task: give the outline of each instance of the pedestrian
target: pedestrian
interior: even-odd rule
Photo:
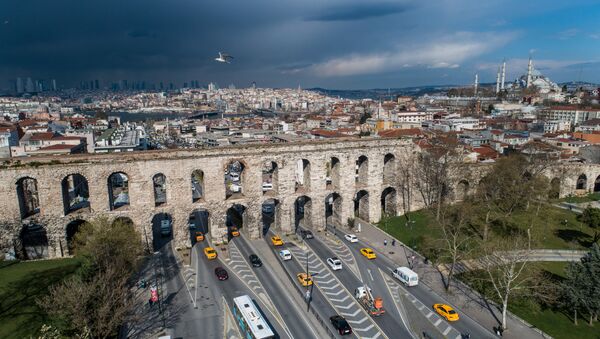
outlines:
[[[148,302],[150,308],[152,308],[153,304],[153,301],[151,297]]]
[[[394,238],[392,241],[392,246],[396,246],[395,245],[396,242]]]
[[[387,246],[387,239],[384,239],[384,246]]]

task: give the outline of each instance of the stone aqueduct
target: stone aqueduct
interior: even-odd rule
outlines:
[[[323,230],[327,218],[342,227],[348,218],[355,215],[372,222],[378,222],[384,213],[401,214],[402,201],[395,173],[405,154],[418,151],[411,141],[396,139],[361,139],[285,144],[253,145],[196,150],[176,150],[133,153],[14,159],[5,160],[0,169],[0,239],[25,257],[31,256],[24,248],[28,229],[34,229],[46,237],[43,257],[61,257],[69,254],[69,239],[73,234],[75,225],[99,217],[127,220],[133,223],[149,244],[157,233],[152,226],[157,215],[166,216],[172,221],[174,242],[178,246],[190,245],[188,225],[190,213],[200,210],[207,212],[210,237],[217,243],[227,240],[226,215],[232,206],[236,207],[243,221],[242,231],[254,239],[262,236],[262,204],[267,201],[275,205],[273,227],[283,233],[293,232],[299,221]],[[576,164],[559,185],[561,196],[592,191],[600,191],[600,166]],[[226,188],[224,176],[226,170],[232,162],[238,162],[244,167],[241,176],[242,192],[231,195]],[[269,165],[268,176],[273,185],[273,190],[263,191],[262,185],[265,174],[265,164]],[[469,184],[459,188],[464,181],[448,185],[456,190],[468,190]],[[420,208],[422,204],[415,193],[412,209]],[[86,198],[74,201],[72,196],[75,191]],[[193,192],[195,183],[202,192],[201,197]],[[157,198],[157,186],[165,194]],[[473,164],[474,172],[482,172]],[[119,195],[126,191],[127,199]]]

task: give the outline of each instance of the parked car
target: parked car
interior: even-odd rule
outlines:
[[[217,252],[211,247],[208,247],[204,248],[204,253],[207,258],[208,259],[210,260],[218,258],[217,257]]]
[[[291,260],[291,252],[289,250],[285,249],[280,251],[279,250],[279,255],[284,261]]]
[[[268,183],[264,182],[262,185],[262,189],[264,191],[262,192],[271,190],[273,189],[273,185],[272,183]]]
[[[298,273],[297,276],[298,281],[302,284],[301,285],[305,287],[313,284],[313,282],[312,278],[310,274],[307,275],[306,273]]]
[[[354,243],[358,242],[358,239],[356,235],[352,234],[345,234],[344,237],[346,240],[352,243]]]
[[[329,318],[333,326],[338,332],[341,335],[347,335],[352,334],[352,330],[349,324],[344,317],[343,317],[339,315],[335,315]]]
[[[448,321],[455,321],[459,320],[459,315],[450,305],[438,303],[433,305],[433,308],[437,313]]]
[[[271,237],[272,244],[275,246],[282,246],[284,243],[280,237],[276,235]]]
[[[249,257],[250,263],[251,263],[253,267],[260,267],[262,266],[262,262],[260,258],[255,254],[251,254]]]
[[[262,207],[262,212],[266,214],[268,214],[273,213],[274,209],[274,205],[272,204],[263,204]]]
[[[230,188],[230,191],[234,193],[238,193],[241,192],[242,187],[240,185],[233,183],[235,184],[231,184],[229,188]]]
[[[314,236],[312,232],[308,230],[301,230],[300,233],[303,238],[310,239],[314,238]]]
[[[360,251],[360,253],[368,259],[375,259],[376,257],[376,255],[374,251],[370,248],[361,248]]]
[[[342,268],[342,262],[336,257],[332,257],[334,258],[329,258],[326,260],[328,265],[330,266],[332,270],[336,271],[337,270],[341,270]]]
[[[218,267],[216,268],[215,269],[215,273],[218,279],[222,281],[226,280],[228,279],[228,275],[227,271],[223,268],[222,267]]]

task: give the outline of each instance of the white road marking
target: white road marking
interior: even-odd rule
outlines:
[[[374,279],[372,273],[370,269],[368,269],[368,272],[372,281],[374,281]]]

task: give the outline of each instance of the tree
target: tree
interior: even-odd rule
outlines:
[[[593,325],[593,320],[597,321],[600,310],[600,246],[594,243],[589,252],[578,262],[573,262],[569,264],[566,270],[566,278],[561,285],[562,294],[561,295],[561,305],[569,310],[573,312],[574,323],[577,325],[578,314],[582,311],[586,311],[589,316],[589,325]]]
[[[586,207],[582,213],[579,217],[580,221],[584,223],[594,230],[593,243],[597,243],[600,238],[600,209],[591,207]]]
[[[136,232],[132,226],[118,222],[113,224],[109,223],[106,219],[100,219],[84,225],[74,238],[74,245],[75,257],[79,259],[82,264],[75,276],[58,285],[52,286],[48,295],[39,302],[40,306],[47,312],[55,323],[60,325],[61,333],[71,337],[84,334],[88,330],[90,337],[99,338],[113,337],[135,305],[129,283],[129,277],[137,271],[139,260],[143,253],[143,247],[140,235]]]
[[[359,122],[361,125],[365,123],[366,123],[366,121],[372,117],[370,113],[366,112],[365,113],[361,115]]]
[[[485,276],[484,280],[490,284],[494,293],[500,301],[502,316],[501,325],[503,329],[507,329],[507,316],[508,306],[511,298],[520,293],[525,293],[533,288],[536,275],[532,274],[522,274],[526,272],[530,273],[529,264],[531,260],[531,238],[530,231],[527,229],[527,235],[517,234],[513,234],[510,238],[504,239],[499,239],[483,244],[483,247],[485,255],[478,262],[484,271]]]

